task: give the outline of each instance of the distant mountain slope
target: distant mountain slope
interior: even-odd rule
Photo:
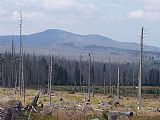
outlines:
[[[65,47],[69,46],[70,47],[77,48],[89,47],[89,48],[94,46],[95,50],[97,47],[95,46],[98,46],[98,48],[102,47],[102,49],[105,47],[113,48],[117,48],[131,50],[139,50],[139,46],[137,43],[121,42],[116,41],[104,36],[99,35],[95,34],[84,35],[76,34],[68,32],[62,30],[54,29],[48,29],[48,30],[41,32],[33,34],[23,36],[23,42],[25,46],[43,47],[47,47],[50,45],[58,47],[58,46]],[[0,36],[0,44],[11,44],[12,35],[7,35],[5,36]],[[160,52],[160,48],[159,47],[149,46],[145,46],[145,50],[147,51]],[[15,44],[18,44],[19,42],[19,37],[18,35],[14,35],[13,37]]]

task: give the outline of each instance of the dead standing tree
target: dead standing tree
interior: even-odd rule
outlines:
[[[80,62],[79,66],[80,72],[80,77],[79,75],[80,79],[80,92],[82,92],[82,62],[81,64],[82,60],[82,56],[80,54],[80,61],[78,62]]]
[[[104,91],[104,95],[106,95],[106,66],[104,62],[103,69],[103,81]]]
[[[142,27],[141,33],[140,46],[140,50],[141,48],[140,53],[140,65],[139,74],[138,87],[138,105],[137,109],[140,110],[141,110],[142,105],[141,104],[141,85],[143,77],[143,44],[144,32],[144,28]]]
[[[20,15],[19,20],[20,34],[20,57],[19,72],[19,87],[20,97],[22,95],[22,91],[23,93],[24,105],[25,103],[25,83],[24,79],[23,66],[23,51],[22,36],[22,28],[23,16],[21,10],[19,13]]]
[[[19,33],[20,41],[20,57],[19,70],[19,87],[20,97],[22,93],[21,94],[22,90],[22,14],[20,10],[20,14],[19,12],[20,16],[19,21],[20,32],[19,30],[20,34]]]
[[[119,95],[120,83],[120,71],[118,66],[118,73],[117,86],[117,100],[119,101],[120,96]]]
[[[92,87],[92,95],[94,98],[95,90],[95,75],[94,68],[95,70],[94,65],[94,59],[92,57],[93,60],[92,61],[91,74]]]
[[[14,85],[15,73],[15,49],[14,45],[13,36],[12,37],[12,46],[11,53],[12,61],[11,59],[12,63],[12,67],[11,78],[11,85],[13,86]]]
[[[0,84],[2,84],[3,78],[3,56],[4,55],[0,54]]]
[[[109,58],[109,81],[110,93],[111,97],[112,95],[112,80],[111,67],[111,63]]]
[[[49,75],[48,79],[49,77],[48,81],[48,85],[49,89],[48,87],[49,92],[48,90],[49,94],[49,103],[51,107],[51,100],[52,86],[52,55],[50,55],[49,69],[49,74],[47,75]]]
[[[91,56],[89,52],[89,66],[88,70],[89,68],[88,81],[88,101],[90,101],[90,92],[91,80]]]

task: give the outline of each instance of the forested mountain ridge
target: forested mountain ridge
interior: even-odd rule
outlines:
[[[75,48],[76,47],[86,47],[91,45],[95,46],[95,50],[96,48],[96,46],[101,47],[113,48],[117,48],[131,50],[139,50],[139,44],[135,43],[123,42],[116,41],[104,36],[96,34],[83,35],[71,33],[72,32],[67,32],[62,30],[54,29],[48,29],[48,30],[41,32],[36,33],[27,35],[23,35],[23,41],[24,45],[29,46],[41,47],[39,46],[47,47],[51,45],[52,46],[71,46]],[[0,36],[0,44],[9,44],[13,36],[13,38],[15,42],[15,44],[18,44],[19,42],[19,36],[17,35],[7,35],[3,36]],[[145,45],[144,47],[146,52],[147,51],[160,52],[160,48],[158,47],[151,46]]]
[[[50,29],[45,31],[28,35],[23,35],[23,40],[24,52],[27,54],[47,55],[49,52],[49,48],[51,48],[53,56],[54,55],[59,55],[70,59],[71,57],[79,59],[79,55],[87,56],[89,52],[90,53],[91,53],[94,58],[94,60],[105,60],[109,61],[109,59],[114,62],[122,62],[126,61],[133,62],[138,60],[139,58],[139,50],[140,48],[138,43],[134,43],[120,42],[113,40],[107,37],[95,34],[84,35],[76,34],[69,32],[64,31],[62,30],[54,29]],[[7,51],[11,51],[11,44],[12,38],[17,49],[15,49],[16,53],[19,53],[19,36],[17,35],[7,35],[5,36],[0,36],[0,51],[3,52]],[[160,60],[160,48],[151,46],[145,46],[144,48],[145,52],[145,56],[146,60]]]

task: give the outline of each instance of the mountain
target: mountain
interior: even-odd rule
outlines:
[[[48,29],[48,30],[41,32],[36,33],[27,35],[23,35],[23,44],[25,47],[25,52],[37,53],[42,54],[48,54],[49,47],[54,48],[54,54],[65,56],[79,56],[79,54],[88,55],[86,54],[91,53],[95,55],[95,59],[101,59],[106,59],[107,58],[112,59],[119,61],[120,57],[123,60],[128,61],[126,60],[132,61],[136,59],[138,60],[140,47],[138,43],[121,42],[113,40],[110,38],[101,35],[93,34],[85,35],[75,34],[70,32],[62,31],[64,30],[52,29]],[[17,35],[7,35],[5,36],[0,36],[0,50],[2,51],[5,49],[10,49],[11,41],[13,37],[14,43],[18,47],[19,45],[19,36]],[[145,57],[151,59],[156,59],[154,58],[160,59],[160,48],[158,47],[144,45],[145,54],[146,52]],[[17,53],[19,49],[17,48]]]
[[[41,32],[33,34],[25,35],[23,37],[23,41],[24,45],[29,46],[43,46],[48,47],[49,45],[56,46],[65,46],[84,47],[100,47],[105,48],[103,47],[117,48],[131,50],[139,50],[139,45],[136,43],[123,42],[119,42],[107,37],[95,34],[84,35],[76,34],[68,32],[62,30],[54,29],[48,29],[48,30]],[[0,44],[10,44],[11,42],[12,35],[8,35],[4,36],[0,36]],[[145,46],[145,50],[148,51],[156,51],[160,52],[160,48],[152,46]],[[19,36],[17,35],[13,35],[13,38],[16,44],[20,43],[19,42]]]

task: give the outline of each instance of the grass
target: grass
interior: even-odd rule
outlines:
[[[62,105],[62,102],[60,102],[60,98],[62,98],[67,102],[63,104],[69,106],[74,107],[77,102],[81,104],[85,103],[84,102],[84,93],[77,92],[74,94],[70,94],[72,90],[73,90],[71,86],[65,86],[59,87],[61,86],[55,86],[54,88],[55,90],[53,94],[52,92],[52,103],[56,105]],[[130,120],[160,120],[160,113],[142,111],[138,112],[136,109],[137,101],[134,96],[134,92],[132,88],[131,90],[130,87],[124,87],[126,88],[121,88],[121,92],[125,89],[127,92],[124,94],[129,94],[128,91],[130,91],[130,96],[128,97],[123,97],[126,96],[121,93],[121,98],[119,101],[121,105],[125,105],[128,106],[130,111],[133,111],[139,114],[137,114]],[[103,120],[106,115],[107,111],[106,113],[101,113],[93,111],[86,111],[85,115],[83,115],[84,113],[80,111],[76,111],[72,110],[66,112],[62,110],[54,109],[59,112],[59,115],[46,116],[42,116],[41,114],[33,114],[34,120],[56,120],[58,116],[60,120],[64,119],[63,115],[64,116],[71,114],[71,118],[70,119],[74,118],[74,115],[80,119],[84,120],[86,119],[93,118],[97,117],[102,119]],[[159,101],[154,97],[159,95],[155,94],[150,94],[144,91],[155,91],[159,88],[155,87],[146,87],[142,89],[144,93],[143,92],[142,106],[150,108],[158,108],[160,105],[160,101]],[[108,97],[109,92],[105,96],[100,93],[103,93],[103,87],[97,86],[95,88],[95,97],[92,97],[92,93],[91,96],[91,101],[90,103],[93,109],[99,109],[98,103],[101,101],[108,102],[114,99]],[[18,94],[19,93],[15,94],[13,89],[1,88],[0,89],[0,97],[1,95],[0,102],[0,106],[3,107],[4,103],[8,100],[19,100],[23,101],[23,97]],[[35,96],[38,92],[38,90],[31,89],[27,89],[26,92],[26,101],[25,105],[31,103],[33,96]],[[49,102],[49,98],[48,95],[40,95],[39,102],[43,102],[44,106],[48,106]],[[127,111],[123,108],[119,107],[115,107],[111,109],[106,110],[114,110]],[[86,97],[88,95],[86,94],[85,94]]]

